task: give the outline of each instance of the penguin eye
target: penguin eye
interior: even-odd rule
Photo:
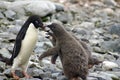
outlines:
[[[39,24],[38,20],[37,22],[36,20],[35,23]]]

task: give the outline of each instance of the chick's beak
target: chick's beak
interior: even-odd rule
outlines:
[[[49,32],[50,30],[51,29],[47,26],[45,26],[44,29],[45,32]]]

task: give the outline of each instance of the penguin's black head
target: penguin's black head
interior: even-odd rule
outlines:
[[[36,15],[33,15],[29,17],[28,20],[31,24],[32,22],[36,28],[40,28],[39,27],[43,29],[44,29],[44,27],[41,19],[40,16]]]

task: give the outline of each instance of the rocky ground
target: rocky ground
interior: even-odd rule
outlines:
[[[99,59],[99,60],[103,60],[103,63],[99,65],[95,65],[94,67],[89,70],[88,80],[120,80],[120,4],[119,0],[91,0],[91,2],[86,1],[82,0],[67,0],[69,1],[63,0],[49,0],[51,1],[33,0],[1,0],[0,3],[0,54],[4,56],[9,58],[11,56],[11,52],[13,48],[15,39],[18,32],[20,28],[29,15],[36,14],[40,15],[42,18],[45,24],[56,21],[61,23],[62,22],[66,29],[73,32],[78,38],[84,38],[88,40],[89,40],[89,44],[93,55]],[[28,74],[30,74],[33,78],[26,80],[67,80],[63,74],[62,76],[62,67],[59,59],[57,59],[57,61],[55,65],[50,63],[50,57],[46,58],[41,61],[38,60],[38,56],[44,52],[44,51],[52,46],[51,42],[47,39],[45,38],[45,34],[43,31],[39,31],[39,39],[36,45],[34,52],[35,54],[32,55],[31,58],[28,70]],[[10,75],[10,66],[6,66],[4,62],[0,62],[0,80],[12,80],[12,79]],[[25,79],[22,74],[20,74],[19,70],[15,73],[17,74],[22,78],[19,80],[25,80]]]

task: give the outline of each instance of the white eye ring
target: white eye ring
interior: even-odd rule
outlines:
[[[38,24],[40,22],[36,21],[34,22]]]

